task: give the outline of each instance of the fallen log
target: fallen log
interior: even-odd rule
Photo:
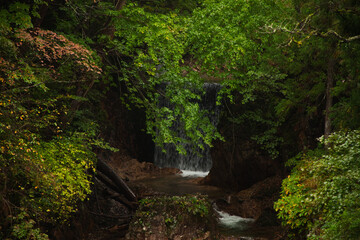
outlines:
[[[99,170],[96,175],[96,179],[101,182],[109,188],[115,192],[119,193],[120,191],[120,189],[116,186],[115,186],[111,180],[102,173]]]
[[[123,194],[120,194],[118,188],[106,177],[102,174],[103,173],[98,172],[95,178],[95,179],[103,184],[104,184],[103,193],[103,194],[107,195],[107,197],[111,198],[120,203],[133,210],[137,208],[137,204],[138,203],[129,201]]]
[[[137,202],[131,202],[121,194],[117,193],[105,188],[104,191],[104,193],[108,195],[108,196],[116,201],[117,201],[123,204],[129,208],[134,210],[135,209],[137,208]]]
[[[133,192],[127,185],[115,172],[101,157],[98,157],[97,166],[97,170],[99,171],[112,181],[117,188],[119,193],[124,195],[128,201],[132,202],[136,202],[137,201],[137,197],[136,196]]]

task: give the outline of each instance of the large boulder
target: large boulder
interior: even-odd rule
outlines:
[[[273,176],[268,178],[253,185],[249,188],[241,191],[237,193],[229,195],[226,201],[217,200],[217,205],[226,212],[246,218],[252,218],[256,220],[259,225],[265,226],[276,225],[280,225],[276,217],[276,213],[273,208],[274,202],[279,198],[279,194],[282,181],[281,177],[277,176]]]
[[[208,176],[204,179],[204,183],[238,191],[248,188],[254,184],[263,180],[269,177],[280,173],[282,168],[278,160],[270,158],[268,155],[264,154],[256,144],[256,143],[239,139],[239,141],[231,141],[221,142],[219,141],[214,144],[214,148],[212,148],[211,153],[213,165]]]

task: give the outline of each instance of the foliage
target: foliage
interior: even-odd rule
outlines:
[[[186,21],[193,7],[198,6],[200,1],[157,1],[151,2],[137,1],[129,2],[119,9],[114,6],[113,1],[100,1],[96,4],[92,1],[82,1],[72,0],[61,6],[59,15],[59,8],[50,6],[51,12],[58,23],[54,26],[50,26],[73,36],[73,32],[80,31],[86,36],[82,39],[89,44],[96,42],[98,51],[106,63],[106,73],[109,77],[104,79],[107,86],[126,85],[126,91],[122,92],[121,97],[129,108],[145,108],[147,120],[146,132],[152,135],[156,145],[162,145],[168,143],[175,144],[179,152],[185,153],[185,150],[180,143],[189,141],[198,144],[202,148],[203,143],[209,145],[215,139],[221,137],[209,120],[205,112],[199,108],[199,100],[203,94],[203,80],[195,73],[183,77],[184,69],[189,69],[183,63]],[[176,121],[180,121],[188,137],[183,139],[172,129]],[[171,106],[160,106],[159,102],[162,97],[168,100]],[[89,17],[93,15],[97,18]]]
[[[80,132],[71,126],[80,102],[85,100],[86,95],[93,82],[98,79],[101,71],[94,53],[83,46],[73,42],[61,35],[50,31],[32,27],[30,20],[32,15],[31,11],[36,5],[29,5],[18,2],[9,5],[8,9],[2,9],[0,15],[1,25],[0,50],[1,54],[0,63],[0,153],[0,207],[1,231],[0,238],[6,238],[11,236],[15,239],[48,239],[43,229],[39,230],[42,223],[54,224],[64,223],[76,209],[77,202],[85,200],[90,191],[91,179],[88,171],[92,171],[94,167],[95,156],[92,150],[92,144],[101,145],[98,140],[94,139],[96,131]],[[87,130],[96,129],[96,124],[92,124]]]
[[[160,146],[165,143],[176,144],[178,152],[185,153],[180,143],[192,141],[202,147],[202,144],[212,145],[213,140],[222,138],[209,121],[204,111],[199,108],[198,102],[203,94],[203,81],[216,81],[221,83],[222,87],[220,95],[243,104],[252,103],[263,97],[273,98],[280,87],[279,83],[285,76],[278,68],[284,61],[284,56],[281,49],[273,46],[284,39],[284,35],[279,34],[275,36],[263,33],[260,28],[269,22],[274,21],[278,15],[288,16],[286,5],[272,1],[223,1],[219,2],[215,1],[204,1],[191,15],[183,13],[177,9],[159,13],[150,6],[136,3],[127,4],[120,12],[111,12],[112,16],[119,15],[123,17],[114,19],[115,37],[108,43],[107,47],[118,52],[117,56],[112,56],[115,60],[117,68],[125,69],[119,75],[119,80],[125,82],[129,92],[124,94],[124,98],[133,105],[146,108],[147,118],[147,132],[152,135],[156,144]],[[268,108],[260,108],[256,113],[259,127],[268,134],[264,137],[257,133],[249,136],[258,143],[274,157],[278,155],[278,147],[281,140],[277,134],[276,128],[279,124],[271,103]],[[184,128],[188,138],[181,138],[172,128],[178,120],[180,127]],[[254,115],[253,112],[245,112],[232,122],[240,123],[247,115]],[[159,99],[165,99],[170,102],[169,106],[162,106]],[[240,99],[234,96],[240,95]]]
[[[359,205],[360,187],[359,183],[360,173],[359,157],[360,151],[360,133],[357,129],[353,131],[333,133],[326,141],[321,137],[320,142],[328,146],[328,150],[324,150],[322,145],[316,150],[307,153],[301,156],[291,174],[283,183],[281,197],[275,204],[275,208],[278,212],[278,216],[282,219],[284,225],[288,225],[293,229],[307,233],[308,239],[358,239],[360,232],[360,227],[358,219],[360,206]]]
[[[190,20],[188,47],[190,52],[196,65],[204,72],[211,76],[220,77],[224,86],[222,91],[230,97],[232,91],[238,91],[242,96],[242,103],[253,101],[256,97],[256,93],[264,93],[276,90],[275,82],[284,77],[276,68],[272,68],[267,60],[271,59],[275,65],[282,58],[281,54],[281,49],[270,47],[274,40],[281,39],[281,35],[274,37],[262,33],[260,27],[273,20],[277,15],[282,14],[285,18],[287,13],[280,4],[276,4],[275,1],[225,1],[204,1],[204,9],[198,9],[194,12],[194,16]]]
[[[281,92],[283,96],[276,108],[277,116],[287,119],[296,111],[300,111],[304,117],[299,119],[300,124],[310,127],[312,120],[324,115],[326,89],[329,71],[334,73],[333,86],[330,91],[333,98],[334,105],[331,110],[332,126],[334,130],[340,130],[344,128],[355,129],[359,127],[357,119],[359,116],[356,104],[358,97],[358,89],[359,75],[357,69],[359,59],[359,42],[351,40],[353,36],[359,35],[358,25],[359,21],[359,15],[357,11],[359,3],[355,1],[341,0],[337,1],[315,0],[295,1],[291,4],[294,17],[286,22],[282,21],[272,24],[266,24],[267,32],[272,34],[281,32],[287,34],[287,40],[282,43],[288,48],[286,66],[284,70],[288,73],[288,77],[284,83]],[[333,59],[336,63],[334,67],[329,68],[329,59]],[[322,132],[318,132],[314,137],[320,136]]]
[[[265,25],[276,20],[279,15],[287,19],[289,12],[284,3],[276,1],[204,1],[203,7],[195,10],[190,22],[188,33],[187,46],[190,56],[188,61],[203,75],[210,79],[214,79],[220,82],[222,86],[219,98],[227,98],[232,103],[238,104],[237,110],[229,114],[230,122],[234,124],[236,128],[242,129],[245,124],[249,130],[247,135],[242,137],[256,142],[273,157],[277,157],[279,152],[279,145],[282,140],[278,133],[278,127],[282,120],[277,118],[274,109],[277,99],[277,93],[282,87],[281,82],[286,75],[280,70],[285,59],[283,49],[278,46],[285,36],[281,34],[274,36],[264,33],[261,28]]]
[[[149,209],[156,208],[156,206],[165,206],[170,209],[174,208],[178,208],[182,211],[185,211],[192,215],[197,216],[203,217],[208,215],[211,208],[207,199],[203,196],[190,195],[188,196],[175,196],[171,197],[151,198],[146,198],[139,200],[140,206],[139,210],[143,209]]]
[[[11,4],[10,4],[8,8],[9,9],[1,9],[0,14],[0,18],[2,19],[0,27],[0,31],[5,34],[10,31],[12,27],[21,28],[21,29],[28,28],[32,27],[30,12],[30,6],[27,4],[19,2],[15,2]]]
[[[33,183],[33,189],[29,189],[29,194],[31,198],[21,205],[27,206],[33,212],[47,212],[45,220],[49,222],[60,220],[60,221],[68,219],[71,213],[76,211],[76,205],[77,201],[83,201],[90,192],[91,179],[87,171],[94,168],[95,155],[86,143],[87,136],[83,134],[75,134],[71,136],[61,136],[49,142],[39,143],[39,147],[31,146],[32,153],[29,157],[24,154],[24,160],[31,159],[31,162],[27,162],[24,165],[30,168],[28,177]],[[42,220],[41,214],[36,214],[38,220]],[[24,148],[29,149],[25,145]]]
[[[115,23],[116,30],[112,45],[116,50],[127,57],[117,56],[120,67],[127,69],[126,74],[122,72],[118,79],[126,83],[128,91],[123,97],[136,106],[145,108],[147,120],[147,133],[151,134],[156,144],[161,146],[169,143],[174,144],[179,152],[186,154],[185,150],[180,143],[189,142],[195,143],[202,148],[202,143],[210,145],[214,139],[220,138],[219,134],[208,118],[205,111],[199,108],[199,101],[204,93],[203,86],[204,81],[200,78],[198,73],[189,73],[184,76],[184,72],[189,72],[189,66],[184,66],[183,54],[185,54],[186,18],[175,11],[154,14],[134,3],[128,5],[120,12],[124,18],[117,18]],[[172,128],[178,120],[188,138],[182,138]],[[168,101],[169,105],[165,106],[161,105],[160,101]]]
[[[29,238],[37,240],[47,240],[49,239],[47,235],[43,233],[40,232],[42,231],[38,228],[34,228],[35,221],[33,219],[29,219],[29,215],[22,209],[21,208],[22,211],[15,217],[12,219],[18,224],[14,224],[13,229],[12,235],[17,239],[29,239]]]
[[[93,58],[94,53],[80,45],[69,40],[63,36],[50,31],[36,28],[26,31],[22,29],[18,30],[15,37],[18,39],[17,46],[19,46],[20,50],[25,48],[25,52],[28,48],[32,49],[26,57],[31,59],[33,63],[37,63],[41,66],[50,68],[51,73],[55,73],[55,69],[58,69],[58,76],[66,75],[63,69],[67,64],[66,71],[72,70],[72,72],[77,72],[78,81],[86,79],[97,78],[101,71],[97,64]],[[57,75],[52,77],[56,79]]]

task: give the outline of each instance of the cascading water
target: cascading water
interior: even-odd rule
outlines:
[[[212,165],[212,162],[210,154],[210,146],[205,145],[203,150],[198,147],[190,144],[183,144],[184,148],[186,149],[187,153],[186,155],[179,154],[173,144],[166,144],[164,147],[166,152],[164,153],[160,147],[155,147],[154,162],[156,166],[163,167],[171,167],[178,168],[184,170],[207,172],[209,171]],[[207,116],[212,124],[215,126],[217,126],[219,120],[220,110],[220,106],[216,105],[217,94],[221,87],[221,85],[216,83],[204,83],[205,94],[202,99],[199,103],[200,109],[205,110],[209,113]],[[179,126],[179,122],[175,122],[173,128],[178,132],[179,136],[184,138],[186,137],[185,133]],[[162,100],[161,105],[164,106],[171,107],[168,101]]]

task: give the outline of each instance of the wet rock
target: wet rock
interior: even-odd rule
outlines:
[[[262,215],[264,211],[269,211],[269,209],[273,209],[273,205],[275,201],[279,198],[279,194],[282,180],[279,176],[274,176],[266,179],[255,184],[249,188],[241,191],[235,194],[231,195],[225,199],[218,199],[216,202],[219,208],[231,214],[240,216],[245,218],[249,218],[258,219]],[[267,216],[264,215],[264,221]],[[268,216],[270,219],[270,211]]]
[[[259,226],[279,226],[280,224],[280,223],[277,217],[276,211],[272,208],[267,208],[262,210],[261,214],[256,221],[255,224]]]

